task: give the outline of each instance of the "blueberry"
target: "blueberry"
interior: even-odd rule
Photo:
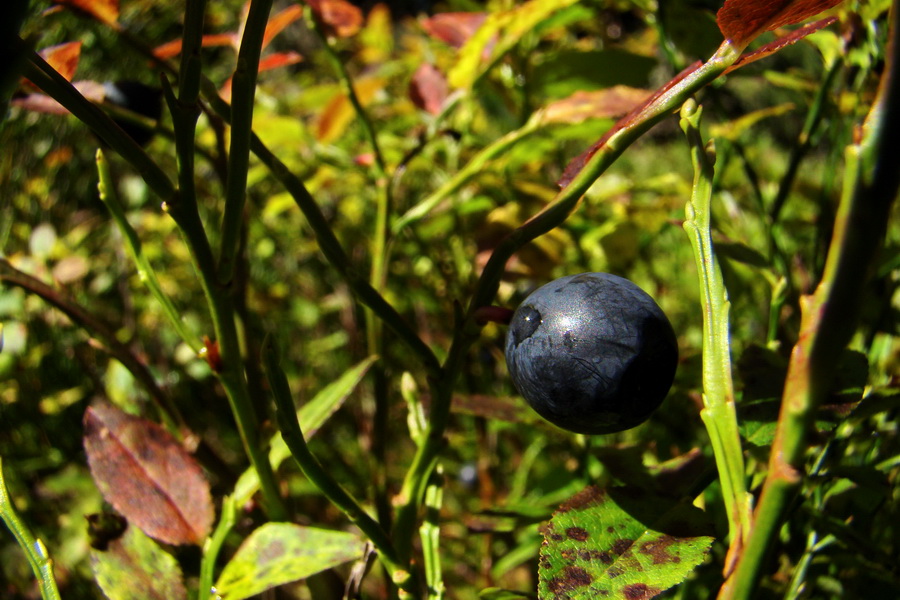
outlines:
[[[649,295],[629,280],[606,273],[585,273],[560,278],[536,290],[523,301],[513,315],[507,337],[505,353],[509,371],[515,386],[536,412],[555,425],[573,432],[587,434],[607,434],[632,428],[644,422],[663,401],[673,381],[678,358],[677,341],[671,325],[664,313]]]

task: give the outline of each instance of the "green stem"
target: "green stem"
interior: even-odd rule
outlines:
[[[413,582],[408,565],[401,561],[388,535],[376,520],[371,517],[355,499],[332,477],[311,452],[308,447],[299,423],[286,376],[280,366],[278,353],[271,338],[265,338],[262,348],[262,362],[275,400],[278,424],[285,442],[301,470],[308,479],[367,536],[376,548],[382,561],[391,573],[392,580],[400,589],[412,593],[414,589]]]
[[[735,570],[720,591],[719,599],[749,599],[758,588],[768,551],[778,538],[778,531],[803,480],[807,441],[816,410],[828,392],[840,355],[854,333],[870,268],[884,239],[892,205],[900,187],[900,172],[896,167],[894,143],[900,138],[900,47],[896,40],[900,23],[900,1],[892,4],[892,40],[885,73],[875,102],[864,125],[862,143],[847,147],[843,191],[822,280],[812,295],[801,297],[801,332],[791,355],[777,428],[770,455],[768,473],[754,516],[753,529]]]
[[[259,63],[265,30],[273,0],[251,0],[247,18],[245,23],[235,70],[232,79],[231,131],[222,233],[218,278],[224,284],[231,283],[237,258],[245,203],[255,94]]]
[[[200,340],[194,335],[187,331],[182,319],[182,314],[176,308],[168,296],[164,293],[153,268],[143,251],[141,242],[137,234],[126,218],[124,208],[119,200],[111,174],[109,164],[102,150],[98,149],[96,155],[96,160],[99,178],[99,196],[107,207],[116,224],[122,233],[126,243],[126,249],[134,262],[140,279],[146,286],[154,297],[161,305],[165,314],[181,339],[196,353],[203,347]]]
[[[423,362],[427,373],[434,376],[440,372],[440,363],[430,348],[371,284],[360,276],[359,272],[351,263],[321,210],[301,179],[288,168],[255,134],[251,134],[250,147],[253,152],[290,194],[307,220],[325,257],[337,271],[360,301],[374,312]],[[215,86],[210,80],[205,78],[200,82],[204,96],[217,115],[229,123],[231,110],[228,104],[221,99]]]
[[[390,179],[387,174],[386,162],[378,141],[375,127],[355,90],[352,78],[318,19],[313,14],[312,7],[306,6],[307,21],[323,45],[326,58],[337,76],[341,86],[352,106],[365,138],[373,153],[376,194],[376,214],[370,250],[371,260],[369,284],[377,293],[383,294],[386,283],[388,259],[388,220],[392,204]],[[376,500],[379,506],[380,520],[387,521],[389,517],[388,502],[386,490],[386,467],[385,452],[389,418],[388,380],[383,364],[375,364],[373,368],[373,394],[375,402],[374,421],[372,432],[372,448],[375,473]],[[372,308],[366,307],[365,314],[368,355],[382,355],[384,344],[382,322]]]
[[[327,259],[338,272],[362,304],[370,308],[415,354],[424,364],[427,374],[434,376],[440,372],[440,364],[430,347],[425,343],[403,318],[366,279],[361,276],[358,271],[351,263],[321,210],[301,180],[257,138],[253,137],[252,146],[253,151],[283,185],[303,213],[315,235],[320,248]]]
[[[321,42],[325,53],[326,58],[338,77],[341,87],[348,98],[357,116],[367,142],[372,149],[377,179],[384,180],[383,185],[387,185],[387,171],[386,162],[378,142],[375,128],[360,100],[353,85],[353,81],[342,60],[333,47],[332,43],[309,4],[305,10],[305,19]]]
[[[0,457],[0,516],[8,528],[13,534],[26,556],[39,583],[42,597],[46,600],[59,600],[60,596],[53,571],[53,562],[49,555],[45,546],[40,539],[36,539],[28,528],[18,515],[8,493],[3,473],[2,457]]]
[[[496,158],[505,154],[518,142],[540,129],[542,116],[541,112],[536,112],[526,124],[502,137],[480,151],[460,170],[452,177],[431,194],[411,208],[393,223],[392,230],[395,235],[408,226],[428,215],[433,214],[433,210],[442,202],[454,194],[475,177],[483,172],[487,164]]]
[[[203,555],[201,563],[198,590],[198,600],[206,600],[211,597],[216,597],[213,587],[215,568],[219,553],[228,535],[237,521],[237,509],[235,500],[233,496],[226,496],[223,500],[222,508],[218,523],[213,533],[206,541],[203,548]]]
[[[233,299],[227,285],[218,279],[215,258],[199,213],[194,182],[194,141],[197,119],[199,115],[198,95],[202,81],[199,54],[201,42],[204,1],[198,0],[187,4],[185,36],[184,41],[186,51],[182,56],[182,67],[185,71],[177,99],[167,84],[164,89],[175,127],[179,174],[179,193],[172,201],[165,204],[164,208],[176,222],[189,248],[212,318],[222,364],[217,374],[226,392],[246,454],[259,476],[264,505],[271,519],[277,521],[287,520],[288,512],[283,503],[264,445],[260,443],[257,418],[251,400],[243,365],[235,318]]]
[[[246,454],[259,475],[265,506],[271,519],[277,521],[286,520],[288,514],[281,499],[272,469],[267,459],[265,448],[260,443],[257,425],[258,421],[252,405],[244,373],[232,299],[228,289],[222,287],[216,277],[215,261],[195,202],[174,202],[165,207],[179,227],[188,245],[212,318],[222,364],[217,374],[226,392]]]
[[[426,490],[424,502],[426,512],[425,517],[420,529],[423,551],[423,558],[427,589],[427,599],[432,600],[443,600],[445,589],[442,576],[440,545],[440,511],[443,499],[443,473],[439,464],[431,476],[431,481]]]
[[[732,560],[736,558],[750,529],[750,498],[746,490],[745,468],[735,408],[730,350],[729,310],[730,305],[720,267],[716,258],[711,236],[711,204],[715,157],[712,146],[704,147],[699,128],[702,111],[693,100],[688,100],[681,109],[681,124],[689,143],[694,170],[692,197],[687,205],[684,226],[693,248],[699,276],[703,319],[703,408],[701,416],[710,436],[719,473],[724,503],[728,517]]]

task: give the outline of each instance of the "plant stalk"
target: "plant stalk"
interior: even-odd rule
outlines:
[[[745,469],[735,407],[730,349],[729,309],[730,302],[711,238],[711,210],[712,188],[715,166],[715,151],[711,144],[705,147],[699,131],[702,109],[692,100],[687,100],[681,111],[681,126],[689,143],[694,171],[692,196],[685,209],[686,217],[684,227],[693,248],[699,276],[703,322],[703,408],[701,416],[710,436],[718,469],[724,503],[729,523],[730,550],[725,568],[728,573],[732,561],[736,560],[750,529],[750,497],[747,491]]]
[[[808,441],[816,410],[828,392],[841,354],[854,333],[860,312],[866,282],[885,235],[892,205],[900,187],[900,171],[896,167],[895,143],[900,137],[900,47],[896,40],[900,24],[900,2],[894,1],[891,10],[891,39],[886,70],[875,102],[863,127],[862,142],[847,147],[843,191],[822,279],[813,294],[801,297],[801,332],[791,355],[775,437],[770,454],[768,474],[754,516],[753,529],[735,570],[720,590],[719,599],[748,600],[757,589],[769,551],[775,542],[789,507],[803,482]]]
[[[45,546],[41,540],[35,538],[27,526],[18,515],[8,493],[3,473],[2,457],[0,457],[0,516],[8,528],[13,534],[26,556],[38,581],[43,600],[59,600],[60,596],[53,570],[53,562]]]

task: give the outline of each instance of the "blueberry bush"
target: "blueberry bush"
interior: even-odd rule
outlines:
[[[0,333],[0,597],[24,598],[387,598],[456,599],[841,598],[898,596],[900,345],[900,234],[895,203],[900,173],[892,144],[900,135],[898,4],[889,0],[448,0],[444,2],[55,0],[12,0],[0,20]]]

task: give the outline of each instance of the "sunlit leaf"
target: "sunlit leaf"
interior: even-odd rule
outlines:
[[[254,531],[241,545],[234,556],[225,567],[215,586],[217,594],[225,600],[240,600],[254,596],[274,587],[302,579],[338,565],[360,558],[365,551],[366,543],[360,536],[345,532],[305,527],[289,523],[267,523]]]
[[[295,52],[289,51],[270,54],[264,57],[260,60],[258,68],[259,72],[271,70],[281,67],[302,62],[303,59],[301,55]]]
[[[389,7],[385,4],[379,2],[369,10],[365,26],[361,31],[357,38],[362,47],[359,51],[359,59],[366,64],[381,64],[391,59],[395,44],[395,37],[393,31],[393,23]]]
[[[363,24],[362,10],[345,0],[305,0],[311,8],[315,16],[331,35],[342,38],[351,37],[359,31]]]
[[[202,36],[201,47],[208,47],[231,46],[237,50],[239,39],[235,33],[222,33],[220,34],[211,34]],[[169,59],[181,53],[182,47],[182,39],[177,39],[156,47],[153,51],[154,56],[160,59]]]
[[[157,424],[125,413],[110,405],[98,405],[87,408],[84,418],[84,444],[91,472],[104,498],[134,525],[150,536],[169,544],[201,544],[209,532],[214,514],[208,484],[198,464],[170,434]]]
[[[119,14],[119,0],[55,0],[59,4],[71,7],[86,13],[100,21],[107,24],[116,24]]]
[[[82,46],[82,42],[68,42],[43,49],[39,53],[44,60],[67,80],[71,81],[77,69],[80,57],[80,51]]]
[[[346,129],[355,118],[355,111],[348,97],[340,91],[332,99],[318,116],[314,131],[317,140],[323,143],[329,143],[341,137]],[[385,80],[377,77],[360,77],[355,82],[354,89],[359,100],[364,106],[372,100],[377,92],[384,88]]]
[[[136,527],[130,525],[121,537],[108,542],[105,550],[91,549],[91,566],[96,580],[106,597],[111,600],[180,600],[187,597],[180,568],[174,557],[162,550],[159,546]]]
[[[783,26],[799,23],[839,4],[843,0],[727,0],[717,14],[717,22],[724,37],[737,47],[742,48],[761,34]]]
[[[651,95],[650,91],[620,85],[605,89],[590,91],[579,91],[564,99],[551,103],[546,107],[543,119],[544,123],[579,123],[590,118],[610,118],[619,117],[629,112],[644,101]]]
[[[440,13],[421,21],[422,26],[429,35],[446,43],[455,48],[461,48],[481,26],[487,17],[487,13],[479,12],[453,12],[449,13]]]
[[[705,558],[713,541],[704,513],[687,502],[673,505],[627,488],[601,489],[591,486],[560,507],[545,529],[539,564],[539,599],[593,600],[597,598],[649,599],[683,581]]]
[[[468,88],[475,82],[482,72],[485,62],[489,64],[506,54],[520,41],[522,37],[532,31],[559,10],[575,4],[577,0],[531,0],[510,10],[491,13],[482,25],[460,50],[457,62],[448,74],[448,80],[453,88]]]
[[[292,4],[271,17],[267,23],[263,39],[262,48],[265,48],[271,41],[275,37],[289,25],[295,21],[302,17],[303,8],[298,4]]]
[[[417,107],[431,114],[436,115],[440,113],[448,93],[448,85],[445,77],[438,69],[429,63],[423,63],[414,74],[410,84],[409,92],[410,98]]]

